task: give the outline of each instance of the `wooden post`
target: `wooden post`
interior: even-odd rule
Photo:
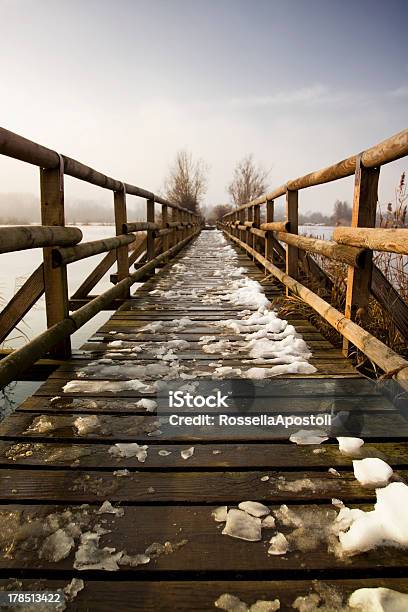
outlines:
[[[273,263],[274,259],[273,254],[273,233],[269,231],[265,237],[265,258]],[[270,223],[274,221],[274,200],[267,200],[266,205],[266,223]],[[268,274],[267,270],[265,268],[265,274]]]
[[[255,205],[254,208],[254,227],[258,228],[259,230],[261,220],[260,209],[260,205]],[[256,250],[262,254],[261,241],[260,237],[254,236],[254,246],[255,250]]]
[[[254,235],[247,231],[247,244],[252,248],[254,248]],[[249,207],[247,210],[247,220],[249,221],[253,221],[254,219],[253,211],[253,207]],[[254,256],[250,257],[254,260]]]
[[[52,265],[52,247],[45,247],[43,251],[44,273],[44,283],[47,323],[48,329],[69,316],[69,306],[66,264],[54,269]],[[64,203],[64,175],[63,160],[61,156],[59,168],[47,169],[40,168],[41,208],[41,217],[42,225],[49,226],[65,226]],[[69,358],[71,354],[71,346],[70,337],[59,342],[49,351],[54,358]]]
[[[290,224],[290,232],[294,234],[298,234],[298,191],[287,190],[286,195],[286,219]],[[297,280],[298,274],[298,259],[299,257],[298,248],[291,245],[287,245],[286,250],[286,274]],[[287,288],[286,295],[291,294]]]
[[[165,229],[167,228],[168,218],[168,206],[166,205],[162,205],[162,228]],[[163,248],[163,252],[166,252],[169,248],[169,234],[167,234],[163,236],[162,240]],[[168,258],[166,258],[166,263],[168,260]]]
[[[176,228],[172,228],[172,232],[170,236],[170,240],[169,245],[171,247],[175,246],[177,242],[177,230]],[[171,214],[170,218],[172,223],[176,222],[177,220],[177,209],[173,208],[171,208]]]
[[[239,216],[240,224],[243,225],[244,225],[245,219],[245,209],[243,209],[239,211]],[[238,236],[242,242],[245,242],[246,236],[246,230],[241,230],[238,234]]]
[[[378,196],[378,184],[380,168],[365,168],[362,163],[360,154],[356,161],[352,219],[351,227],[375,227]],[[350,266],[348,268],[345,316],[349,319],[354,320],[358,319],[362,320],[366,317],[370,293],[372,270],[372,254],[370,250],[366,255],[364,263],[361,267],[357,268]],[[343,338],[343,353],[348,356],[350,348],[349,340]]]
[[[123,184],[123,191],[114,191],[114,209],[116,233],[117,236],[123,234],[123,225],[127,223],[126,191]],[[128,244],[116,249],[117,271],[117,281],[119,282],[129,276]],[[130,290],[128,287],[124,292],[123,297],[130,297]]]
[[[154,230],[147,230],[147,262],[154,258],[154,244],[155,240],[154,235]],[[154,223],[155,221],[155,204],[154,199],[147,199],[147,216],[146,221]]]

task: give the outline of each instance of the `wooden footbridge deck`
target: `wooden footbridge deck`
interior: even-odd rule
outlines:
[[[358,457],[381,457],[395,469],[393,479],[404,482],[408,468],[408,423],[401,407],[407,379],[408,363],[352,321],[373,289],[373,266],[366,247],[407,253],[406,229],[387,234],[352,234],[353,245],[336,242],[309,240],[297,236],[297,190],[332,178],[328,169],[297,180],[219,221],[219,231],[202,230],[200,218],[146,191],[122,183],[4,130],[0,135],[0,152],[41,166],[43,227],[0,231],[3,252],[36,246],[44,247],[44,263],[0,315],[0,337],[4,338],[45,290],[49,328],[44,334],[0,361],[0,380],[3,386],[23,375],[44,356],[60,360],[46,381],[0,425],[0,588],[13,591],[70,589],[67,601],[68,610],[212,610],[221,594],[232,594],[248,604],[279,599],[281,610],[301,609],[302,596],[311,609],[344,610],[350,592],[360,588],[385,586],[408,594],[407,549],[385,546],[344,558],[338,556],[331,528],[338,510],[336,498],[347,506],[368,509],[376,502],[375,489],[361,486],[353,475],[352,456],[340,453],[333,428],[324,444],[297,445],[287,439],[299,426],[271,436],[270,429],[260,427],[258,436],[248,436],[237,428],[203,427],[179,434],[164,426],[155,383],[173,379],[185,381],[210,380],[220,389],[234,378],[268,390],[254,404],[254,410],[293,415],[346,414],[353,434],[356,426],[365,443]],[[271,311],[236,292],[236,279],[258,281],[272,305],[287,289],[310,305],[374,362],[397,389],[398,401],[356,370],[344,352],[333,347],[310,322],[294,314],[280,331],[294,325],[294,338],[303,338],[311,355],[305,354],[301,344],[288,352],[294,359],[257,357],[239,327],[252,315]],[[63,172],[114,191],[117,237],[96,243],[80,243],[75,228],[63,228]],[[333,166],[344,176],[357,170],[353,226],[371,227],[363,212],[373,201],[374,168],[408,153],[408,135],[406,131],[362,155]],[[234,508],[247,499],[267,505],[275,518],[276,528],[263,527],[261,541],[247,541],[221,534],[224,524],[211,515],[220,505]],[[346,262],[350,268],[346,318],[306,287],[308,273],[330,282],[309,254],[318,252]],[[66,265],[91,254],[106,252],[105,258],[70,300],[66,285]],[[95,314],[113,303],[117,310],[79,351],[70,352],[69,336]],[[127,223],[125,193],[147,198],[146,222]],[[100,297],[88,295],[94,286],[116,261],[115,286]],[[268,555],[269,540],[278,531],[286,535],[290,549],[284,554]],[[273,200],[287,193],[287,222],[273,221]],[[396,325],[403,329],[404,303],[393,301]],[[162,207],[160,220],[154,213],[155,203]],[[130,287],[136,282],[143,282],[131,296]],[[263,219],[259,208],[265,203],[267,212]],[[275,604],[253,610],[275,610]],[[250,332],[266,330],[258,323]],[[240,393],[234,403],[240,411]]]

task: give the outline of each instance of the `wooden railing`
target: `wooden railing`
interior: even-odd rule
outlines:
[[[377,208],[377,190],[381,166],[408,155],[408,130],[404,130],[358,155],[354,155],[331,166],[290,181],[269,193],[228,213],[218,222],[218,226],[231,239],[262,265],[268,273],[281,281],[286,287],[288,293],[296,294],[342,334],[344,354],[349,354],[349,342],[357,347],[388,376],[394,375],[400,380],[408,381],[408,362],[356,323],[356,319],[363,321],[371,294],[387,309],[400,333],[408,342],[408,306],[381,272],[373,263],[373,251],[385,251],[408,255],[408,229],[391,229],[375,228]],[[353,206],[351,227],[339,227],[335,229],[332,240],[321,240],[298,235],[298,199],[300,190],[355,174]],[[313,277],[320,285],[330,289],[333,282],[310,254],[314,253],[348,265],[346,300],[344,314],[298,281],[302,274]],[[274,203],[281,195],[286,197],[286,222],[274,222]],[[277,264],[284,262],[284,272]]]
[[[43,261],[0,313],[0,343],[4,340],[44,293],[48,328],[20,349],[12,352],[0,361],[0,389],[5,386],[47,353],[57,358],[68,358],[71,354],[70,336],[100,311],[128,297],[132,285],[152,274],[157,266],[168,261],[200,231],[202,224],[200,216],[192,211],[182,208],[151,192],[109,177],[77,161],[24,138],[0,127],[0,154],[38,166],[40,170],[41,204],[41,226],[0,227],[0,254],[38,247],[43,247]],[[65,227],[64,196],[64,178],[65,174],[112,191],[116,236],[95,241],[82,243],[82,232],[76,227]],[[101,253],[107,254],[70,298],[68,294],[67,264]],[[127,217],[126,195],[137,196],[146,199],[146,222],[129,222]],[[114,286],[97,297],[89,294],[116,261],[117,273],[110,276]],[[160,217],[156,214],[155,205],[161,206]],[[131,271],[131,265],[135,265],[135,271]]]

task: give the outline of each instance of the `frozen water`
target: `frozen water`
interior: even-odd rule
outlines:
[[[222,533],[229,536],[248,541],[257,541],[261,540],[261,519],[254,517],[239,509],[230,509],[227,515],[227,519],[225,527]]]
[[[335,531],[339,532],[339,537],[342,553],[351,555],[366,551],[381,545],[390,545],[404,547],[408,547],[408,486],[401,482],[395,482],[376,490],[377,501],[373,511],[365,512],[358,509],[341,508],[333,527]]]
[[[99,429],[101,425],[97,415],[93,415],[81,416],[77,417],[74,421],[74,425],[77,430],[77,433],[81,436],[85,436],[90,433],[92,433]]]
[[[194,447],[190,447],[189,449],[182,450],[180,453],[181,457],[185,460],[186,460],[191,457],[194,453]]]
[[[117,571],[119,568],[118,563],[124,552],[116,552],[116,549],[109,547],[99,548],[99,543],[100,537],[107,531],[100,529],[94,532],[89,531],[82,534],[78,548],[75,555],[74,568],[80,570],[94,570]]]
[[[295,443],[298,445],[303,445],[320,444],[328,439],[328,437],[324,431],[318,430],[300,430],[289,437],[290,441]]]
[[[338,437],[337,439],[339,444],[339,448],[340,452],[346,455],[351,455],[351,456],[355,455],[359,453],[361,448],[364,443],[364,439],[353,437]]]
[[[388,588],[378,587],[380,588],[362,588],[357,590],[352,593],[349,599],[348,604],[350,608],[360,610],[366,612],[406,612],[408,609],[408,594],[399,592]]]
[[[140,445],[137,443],[117,443],[109,448],[109,453],[116,457],[121,458],[129,458],[136,457],[138,461],[144,463],[147,457],[148,445]]]
[[[268,554],[273,555],[283,555],[287,553],[289,549],[289,544],[284,534],[279,532],[269,540],[270,546],[268,550]]]
[[[261,523],[262,528],[269,529],[274,529],[275,527],[276,526],[274,517],[271,515],[269,515],[264,518],[263,519]]]
[[[148,412],[153,412],[157,407],[157,403],[155,400],[144,398],[143,398],[136,402],[136,406],[139,407],[143,408]]]
[[[257,502],[250,501],[246,501],[238,504],[238,508],[255,517],[259,518],[264,516],[270,513],[270,509],[266,506],[261,503]]]
[[[218,522],[225,522],[227,519],[228,507],[226,506],[220,506],[215,509],[211,514],[215,521]]]
[[[64,529],[59,528],[45,539],[39,552],[39,557],[48,560],[46,561],[58,562],[66,558],[70,553],[74,545],[74,540],[72,536],[67,533]]]
[[[215,607],[228,612],[248,612],[249,609],[246,603],[242,601],[236,596],[232,595],[228,593],[223,593],[214,603]]]
[[[122,517],[124,514],[124,509],[122,508],[117,508],[113,506],[112,505],[110,501],[106,500],[107,501],[104,501],[101,507],[97,510],[97,514],[103,514],[107,513],[117,515],[115,516]]]
[[[353,468],[356,479],[364,486],[382,486],[388,483],[389,480],[393,474],[392,468],[385,462],[381,459],[377,458],[366,458],[361,460],[353,460]]]

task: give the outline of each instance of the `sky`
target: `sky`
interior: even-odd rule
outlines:
[[[111,176],[156,192],[161,191],[168,168],[178,150],[186,149],[209,166],[209,182],[205,203],[209,206],[228,201],[227,187],[237,161],[249,153],[270,172],[269,181],[271,188],[360,151],[407,127],[408,89],[408,46],[406,34],[408,11],[407,0],[328,0],[79,0],[0,0],[2,31],[0,39],[1,126],[79,160]],[[34,167],[0,156],[0,192],[38,193],[38,171]],[[300,195],[301,210],[331,211],[335,198],[352,201],[352,179],[344,179],[332,184],[305,190]],[[400,172],[408,166],[406,158],[381,169],[380,202],[392,200]],[[67,196],[110,202],[113,194],[72,179],[67,180]]]

